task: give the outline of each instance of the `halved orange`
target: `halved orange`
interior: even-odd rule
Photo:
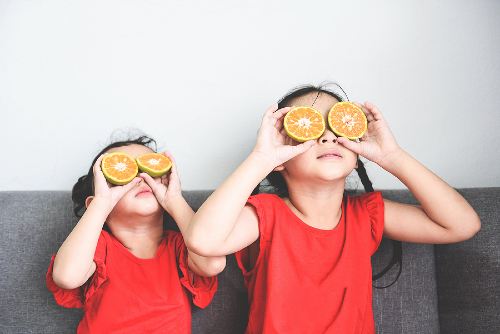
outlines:
[[[326,127],[324,119],[320,112],[313,108],[305,106],[297,106],[288,111],[284,119],[284,127],[286,132],[290,137],[299,142],[303,142],[319,138],[324,132]]]
[[[328,114],[328,123],[332,131],[338,136],[342,136],[352,140],[354,140],[362,137],[367,130],[367,119],[362,109],[353,103],[349,102],[338,102],[332,106]]]
[[[172,166],[172,162],[170,158],[162,154],[156,153],[147,153],[136,158],[137,163],[140,170],[147,173],[153,177],[159,177],[165,174],[169,171]]]
[[[104,175],[109,182],[116,185],[123,185],[128,183],[133,180],[136,176],[138,172],[138,167],[136,162],[134,158],[125,153],[119,152],[114,152],[105,155],[101,163],[101,168]]]

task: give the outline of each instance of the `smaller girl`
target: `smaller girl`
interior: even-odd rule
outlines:
[[[115,142],[103,149],[94,160],[87,175],[80,177],[72,192],[75,214],[81,218],[52,259],[46,275],[46,284],[59,305],[69,308],[83,308],[83,317],[78,326],[77,333],[191,333],[190,296],[195,305],[204,308],[209,304],[217,288],[216,275],[225,268],[225,256],[208,257],[200,256],[188,251],[183,241],[183,236],[194,213],[183,197],[175,162],[169,175],[154,179],[143,172],[131,182],[122,186],[113,186],[106,181],[100,167],[103,154],[119,151],[134,157],[153,151],[152,146],[156,147],[156,141],[145,136],[132,140]],[[166,211],[178,225],[180,232],[164,230],[163,216]]]

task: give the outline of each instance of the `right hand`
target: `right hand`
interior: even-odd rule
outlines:
[[[258,134],[257,142],[253,150],[253,152],[263,156],[274,168],[280,165],[298,155],[306,151],[310,148],[315,145],[316,141],[312,140],[296,145],[290,145],[294,142],[286,134],[283,124],[283,119],[286,114],[291,108],[287,107],[278,110],[277,104],[273,104],[264,114]]]
[[[102,171],[101,167],[101,163],[103,158],[105,154],[102,154],[96,161],[93,167],[94,181],[94,199],[101,199],[107,202],[111,211],[116,204],[123,196],[140,182],[143,180],[139,177],[134,178],[131,182],[121,186],[114,186],[109,183],[106,179]]]

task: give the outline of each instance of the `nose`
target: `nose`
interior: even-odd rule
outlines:
[[[327,128],[323,134],[318,140],[318,142],[322,144],[330,143],[336,143],[337,141],[337,137],[332,131]]]

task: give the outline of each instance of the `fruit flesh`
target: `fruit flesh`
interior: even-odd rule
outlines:
[[[136,163],[134,159],[125,153],[119,152],[114,152],[105,155],[101,163],[101,168],[104,175],[107,180],[111,183],[115,185],[123,185],[128,183],[134,179],[138,172],[138,168]]]
[[[284,127],[287,135],[297,141],[302,142],[319,138],[325,130],[325,122],[320,112],[310,107],[299,106],[291,109],[286,115],[284,121]]]
[[[350,102],[338,102],[330,109],[328,116],[328,123],[333,132],[338,136],[342,136],[352,140],[360,138],[363,136],[367,129],[367,120],[365,115],[361,108]]]
[[[166,156],[162,154],[156,153],[150,153],[139,156],[136,160],[140,170],[147,173],[153,177],[159,177],[167,173],[171,169],[172,165],[172,161]]]

